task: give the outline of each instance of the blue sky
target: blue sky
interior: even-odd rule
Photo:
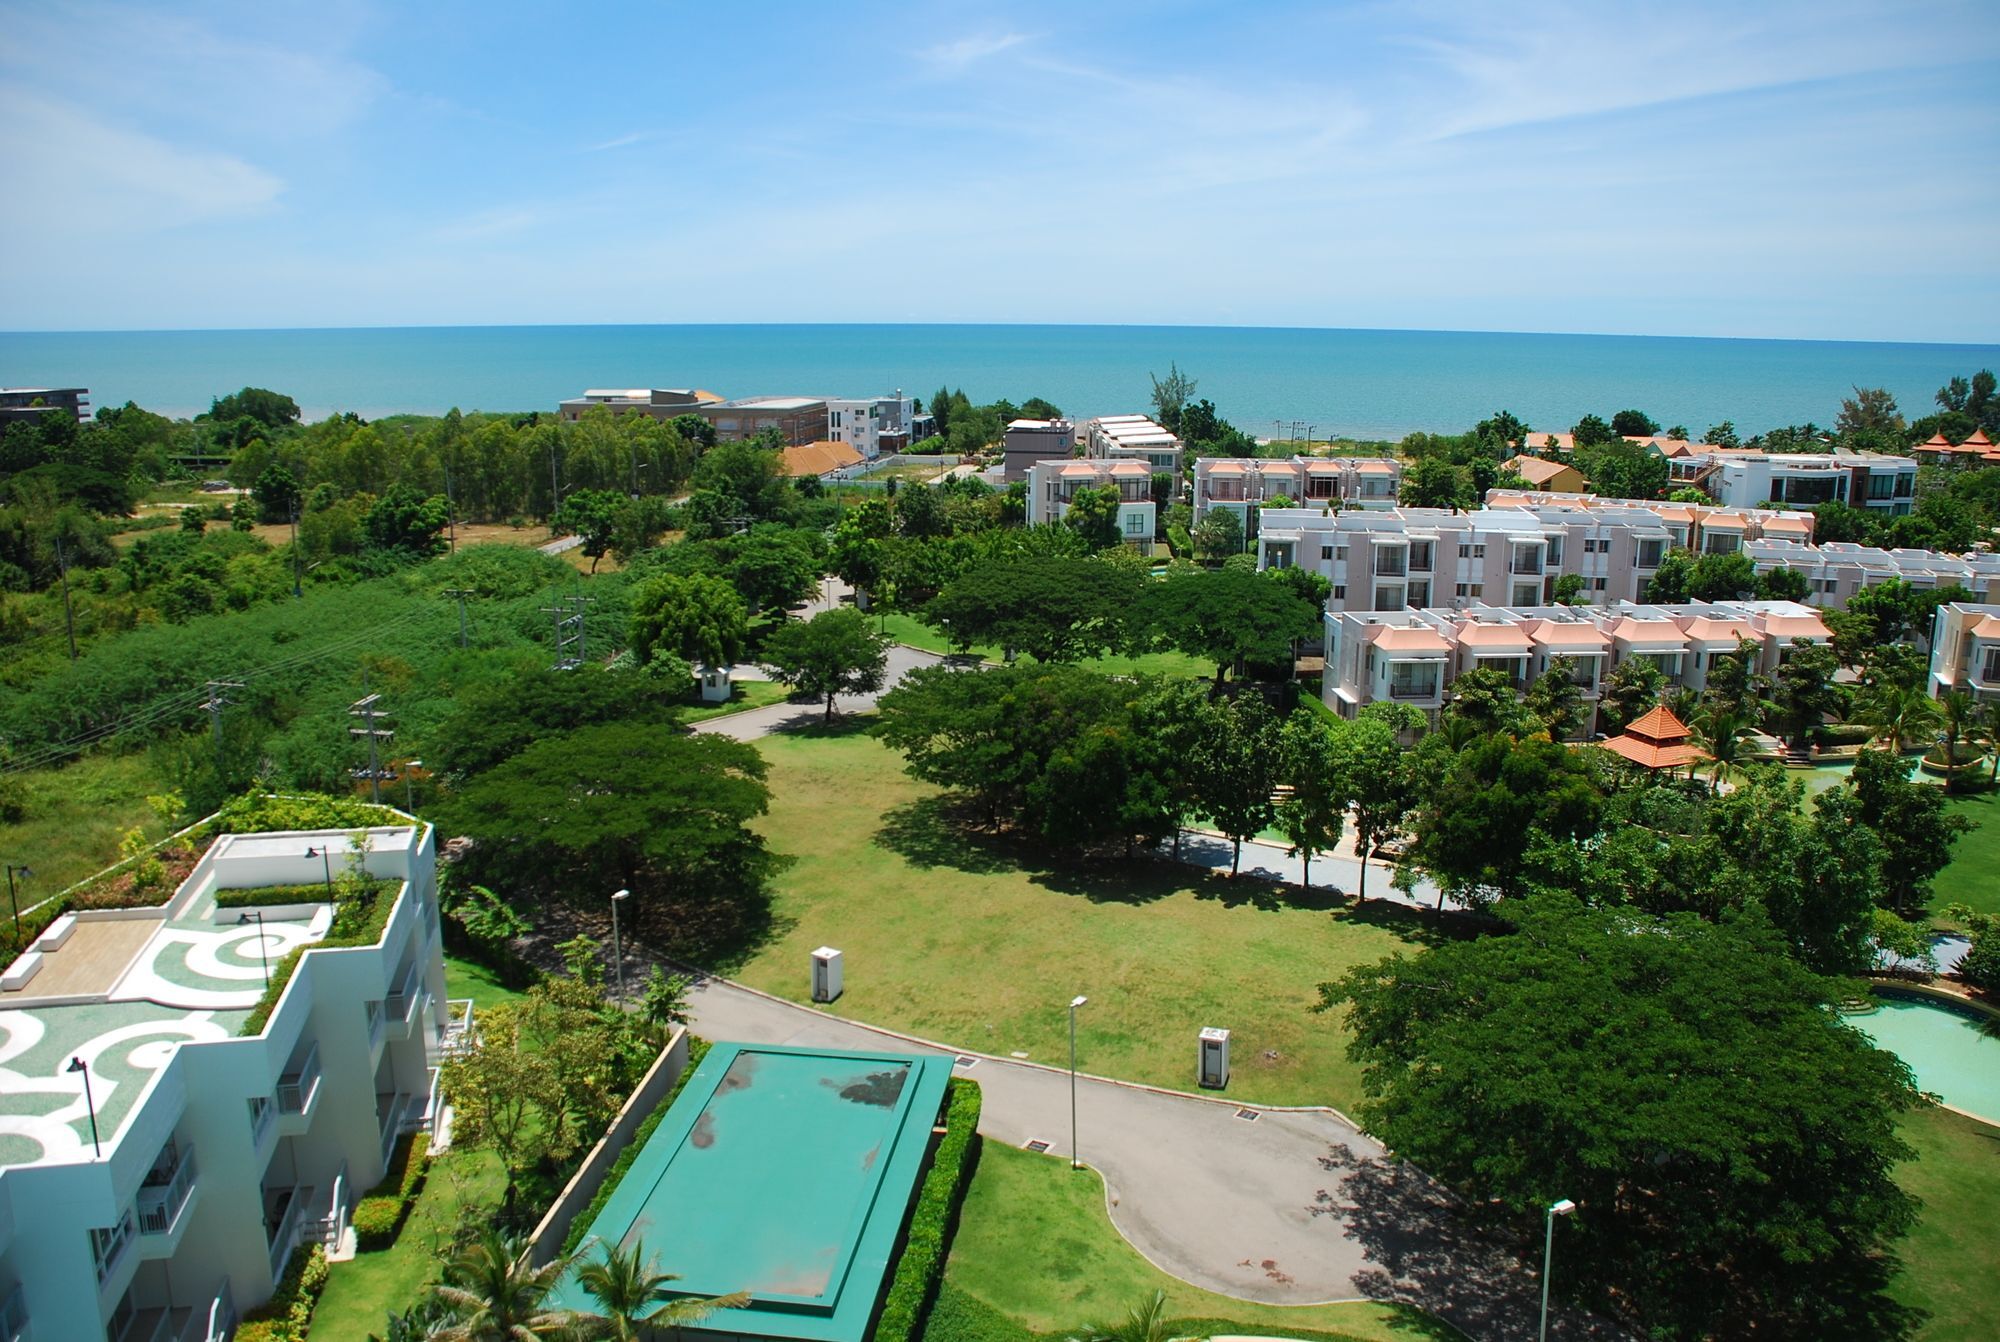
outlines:
[[[729,321],[1108,322],[1523,330],[1988,342],[2000,338],[1999,28],[1990,3],[1449,3],[678,4],[0,3],[0,253],[8,259],[0,329]]]

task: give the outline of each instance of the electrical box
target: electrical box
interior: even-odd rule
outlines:
[[[816,1003],[831,1003],[842,994],[842,952],[837,949],[824,946],[812,951],[812,1000]]]
[[[1230,1030],[1210,1027],[1200,1030],[1198,1048],[1198,1080],[1201,1088],[1222,1089],[1226,1087],[1229,1077]]]

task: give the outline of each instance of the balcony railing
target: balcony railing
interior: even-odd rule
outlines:
[[[413,960],[398,986],[384,999],[383,1006],[388,1019],[399,1026],[407,1023],[412,1011],[424,993],[423,967],[421,963]]]
[[[271,1096],[257,1096],[248,1101],[250,1127],[254,1147],[260,1148],[272,1129],[277,1113],[277,1105]]]
[[[1377,577],[1396,577],[1405,576],[1407,569],[1404,556],[1400,552],[1393,555],[1378,554],[1375,571]]]
[[[190,1329],[184,1330],[183,1342],[227,1342],[236,1329],[239,1320],[229,1280],[225,1277],[212,1293],[208,1303],[196,1309]]]
[[[367,1036],[371,1049],[380,1042],[383,1036],[385,1021],[385,1003],[371,1000],[364,1003],[364,1008],[367,1025]]]
[[[322,1076],[316,1040],[297,1067],[282,1075],[278,1084],[277,1097],[280,1109],[287,1114],[302,1114],[310,1105]]]
[[[1542,557],[1539,552],[1531,557],[1517,555],[1510,565],[1510,573],[1520,575],[1540,575],[1545,571]]]
[[[193,1151],[169,1148],[170,1160],[157,1164],[140,1189],[137,1200],[138,1222],[142,1234],[163,1235],[171,1232],[187,1202],[198,1172]]]
[[[312,1199],[316,1190],[310,1186],[295,1186],[279,1189],[275,1195],[276,1204],[268,1209],[266,1218],[269,1237],[270,1266],[274,1278],[281,1276],[291,1253],[296,1246],[299,1228],[306,1204]]]
[[[98,1284],[102,1286],[114,1275],[130,1248],[136,1233],[132,1215],[128,1210],[116,1224],[108,1228],[96,1228],[91,1231],[91,1242]]]
[[[24,1288],[18,1282],[0,1302],[0,1342],[26,1342],[30,1335]]]
[[[154,1307],[135,1311],[124,1328],[119,1334],[116,1342],[176,1342],[172,1323],[173,1311],[165,1307]]]
[[[1439,682],[1435,680],[1421,682],[1392,682],[1390,686],[1390,696],[1392,700],[1404,700],[1430,698],[1435,697],[1439,690]]]
[[[478,1040],[474,1020],[474,1002],[470,999],[449,999],[447,1005],[447,1018],[441,1045],[442,1053],[448,1057],[462,1054],[470,1050]]]

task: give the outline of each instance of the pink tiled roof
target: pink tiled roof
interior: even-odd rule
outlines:
[[[1531,644],[1527,631],[1515,625],[1470,621],[1458,626],[1457,637],[1460,645],[1477,649],[1512,649],[1525,651]]]
[[[1978,639],[2000,639],[2000,617],[1989,615],[1983,617],[1973,625],[1970,631],[1971,636]]]
[[[1225,461],[1212,464],[1207,467],[1206,473],[1210,475],[1238,475],[1244,472],[1243,466],[1236,462]]]
[[[1686,636],[1678,625],[1670,620],[1641,620],[1628,616],[1621,619],[1612,631],[1613,638],[1632,643],[1685,645]]]
[[[1550,621],[1540,621],[1531,632],[1531,637],[1535,643],[1547,648],[1579,648],[1597,650],[1608,649],[1610,640],[1603,631],[1591,624]]]
[[[1793,615],[1774,614],[1765,617],[1763,623],[1765,630],[1772,635],[1799,638],[1825,639],[1829,637],[1827,629],[1817,614]]]
[[[1717,642],[1726,641],[1732,644],[1740,643],[1743,639],[1754,637],[1753,631],[1747,622],[1707,616],[1697,616],[1687,625],[1687,633],[1690,639],[1702,642]]]
[[[1383,650],[1403,652],[1428,652],[1447,653],[1450,645],[1436,632],[1428,628],[1405,626],[1378,625],[1370,627],[1369,640]]]

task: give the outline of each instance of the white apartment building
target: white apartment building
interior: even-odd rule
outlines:
[[[1257,545],[1259,568],[1302,566],[1318,572],[1333,585],[1328,610],[1362,612],[1494,604],[1526,608],[1554,603],[1558,578],[1571,573],[1583,580],[1582,599],[1596,605],[1643,600],[1646,585],[1671,549],[1686,548],[1705,553],[1732,551],[1767,531],[1810,534],[1809,516],[1663,505],[1612,506],[1600,500],[1589,507],[1571,503],[1491,507],[1468,512],[1433,509],[1344,510],[1336,514],[1312,508],[1262,510]]]
[[[1073,459],[1036,461],[1029,471],[1026,518],[1029,526],[1062,521],[1077,490],[1086,487],[1115,487],[1120,499],[1117,523],[1122,540],[1147,555],[1153,554],[1157,509],[1151,493],[1152,474],[1143,463],[1130,459],[1103,460]]]
[[[1829,542],[1815,547],[1772,538],[1746,542],[1744,549],[1759,574],[1781,568],[1802,572],[1809,582],[1808,600],[1816,605],[1840,609],[1861,589],[1896,577],[1919,589],[1934,590],[1957,585],[1969,591],[1980,601],[2000,601],[2000,553],[1975,552],[1960,556],[1919,549],[1886,550],[1845,542]]]
[[[217,907],[217,890],[316,884],[348,867],[351,837],[342,831],[242,834],[219,837],[167,903],[159,908],[73,912],[57,919],[6,972],[0,1003],[0,1337],[13,1342],[216,1342],[232,1335],[239,1312],[265,1302],[298,1244],[351,1242],[347,1209],[382,1176],[399,1134],[424,1130],[436,1104],[436,1068],[452,1026],[444,992],[432,828],[414,824],[371,829],[361,862],[370,875],[389,882],[387,923],[376,945],[314,948],[333,923],[329,901],[243,911]],[[244,1025],[289,951],[305,948],[261,1030],[245,1035]]]
[[[1201,458],[1195,464],[1193,511],[1197,526],[1213,508],[1234,512],[1247,537],[1254,537],[1259,531],[1261,509],[1271,500],[1284,499],[1304,508],[1383,509],[1395,507],[1402,465],[1391,459],[1355,458],[1313,458],[1296,456],[1284,459],[1250,458]]]
[[[1897,516],[1912,512],[1918,463],[1913,457],[1857,452],[1841,447],[1818,453],[1775,453],[1666,440],[1651,440],[1668,459],[1672,485],[1701,487],[1725,507],[1753,507],[1771,503],[1790,508],[1805,508],[1832,501]]]
[[[1934,696],[1953,690],[1966,690],[1982,703],[2000,701],[2000,604],[1950,603],[1938,608],[1931,633],[1930,690]]]
[[[1083,431],[1085,455],[1097,459],[1129,458],[1144,461],[1150,473],[1171,475],[1178,485],[1181,472],[1182,445],[1176,436],[1146,416],[1126,414],[1096,417],[1086,422]]]
[[[1627,660],[1653,661],[1673,684],[1700,691],[1717,656],[1735,653],[1746,639],[1758,644],[1758,670],[1769,673],[1803,640],[1825,641],[1829,635],[1816,610],[1788,601],[1744,601],[1655,606],[1623,601],[1607,607],[1538,606],[1505,608],[1477,604],[1461,610],[1327,611],[1322,699],[1337,712],[1350,719],[1366,704],[1383,701],[1407,704],[1434,716],[1443,707],[1456,677],[1477,669],[1502,670],[1517,689],[1523,689],[1565,658],[1586,703],[1595,703],[1610,672]]]
[[[866,460],[873,460],[883,453],[893,454],[909,448],[914,417],[912,399],[899,390],[890,396],[858,399],[823,397],[827,409],[827,439],[851,445]]]

